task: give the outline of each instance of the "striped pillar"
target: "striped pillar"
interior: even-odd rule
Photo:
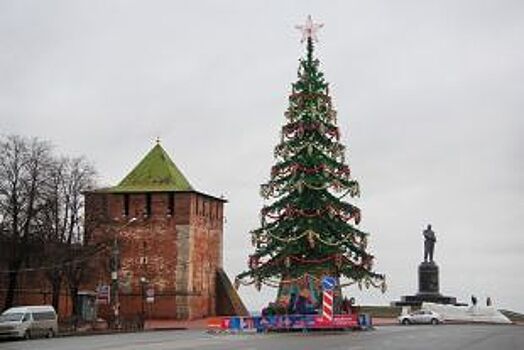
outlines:
[[[324,290],[323,293],[322,314],[324,320],[331,322],[333,321],[333,297],[334,293],[333,290]]]

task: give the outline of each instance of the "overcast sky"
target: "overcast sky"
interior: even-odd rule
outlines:
[[[0,1],[0,133],[36,136],[52,141],[60,153],[86,156],[98,167],[101,185],[117,184],[153,145],[156,136],[196,189],[227,198],[224,263],[231,278],[246,267],[247,256],[251,251],[249,231],[259,226],[259,211],[264,202],[259,196],[259,185],[268,179],[288,97],[304,47],[293,25],[302,24],[308,14],[324,24],[316,52],[329,82],[352,172],[361,184],[362,229],[371,232],[370,245],[376,257],[376,270],[387,275],[389,292],[346,290],[347,295],[355,295],[361,304],[384,304],[417,291],[417,267],[423,255],[422,229],[431,222],[438,238],[434,257],[440,268],[441,292],[467,302],[473,293],[483,302],[489,294],[497,306],[524,312],[524,232],[521,221],[524,214],[524,116],[524,2],[520,1],[203,1]],[[239,291],[250,309],[257,309],[274,297],[274,290],[244,287]]]

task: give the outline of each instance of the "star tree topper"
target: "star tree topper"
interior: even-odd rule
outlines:
[[[320,23],[314,23],[311,17],[311,15],[308,15],[305,25],[300,25],[294,26],[302,32],[302,37],[301,42],[303,42],[311,38],[313,42],[318,42],[317,31],[321,28],[322,28],[324,24]]]

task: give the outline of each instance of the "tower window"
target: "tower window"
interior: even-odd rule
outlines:
[[[123,209],[124,216],[129,216],[129,212],[130,206],[129,207],[130,201],[129,194],[124,194],[123,199],[123,203],[124,211]]]
[[[146,211],[145,213],[147,217],[151,216],[152,212],[152,197],[151,193],[147,193],[146,196]]]
[[[167,212],[169,216],[173,216],[174,214],[174,193],[172,192],[171,191],[168,195],[168,208]]]

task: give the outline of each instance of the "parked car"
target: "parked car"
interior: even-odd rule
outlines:
[[[434,324],[434,325],[444,322],[443,318],[437,313],[429,310],[418,310],[408,314],[402,315],[398,317],[399,323],[404,325],[415,324]]]
[[[53,307],[48,305],[44,305],[42,306],[23,306],[10,308],[0,315],[0,338],[23,338],[27,339],[40,336],[53,337],[58,331],[57,315]]]

